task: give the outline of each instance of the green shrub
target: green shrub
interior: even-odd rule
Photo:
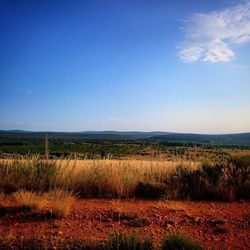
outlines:
[[[144,240],[140,240],[138,234],[134,233],[130,235],[125,235],[120,232],[113,234],[110,235],[109,240],[106,245],[104,249],[107,250],[149,250],[153,249],[153,247],[152,240],[148,238]]]
[[[192,240],[181,234],[172,234],[165,237],[162,244],[162,250],[201,250],[202,248],[201,246],[194,242]]]

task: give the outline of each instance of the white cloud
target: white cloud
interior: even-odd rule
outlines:
[[[185,36],[185,40],[179,47],[179,56],[183,62],[191,62],[200,61],[212,63],[215,62],[227,62],[232,60],[235,55],[232,46],[236,44],[240,44],[250,42],[250,2],[249,0],[242,4],[238,5],[219,11],[214,11],[206,14],[202,13],[198,13],[193,15],[187,20],[184,28]]]

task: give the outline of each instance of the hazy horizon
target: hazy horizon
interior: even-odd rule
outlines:
[[[201,133],[189,131],[184,132],[168,131],[162,131],[156,130],[152,131],[132,130],[88,130],[70,131],[66,131],[42,130],[37,130],[9,129],[0,129],[0,131],[12,132],[13,131],[27,132],[38,133],[113,133],[111,132],[118,133],[157,133],[182,134],[195,134],[214,135],[218,135],[237,134],[249,134],[250,132],[250,131],[237,132],[227,133]]]
[[[0,32],[1,36],[0,57],[0,129],[5,130],[17,129],[35,131],[77,132],[82,131],[157,131],[212,134],[245,133],[250,131],[250,0],[190,1],[150,1],[114,0],[104,1],[100,0],[86,1],[42,1],[18,0],[6,1],[0,0]]]

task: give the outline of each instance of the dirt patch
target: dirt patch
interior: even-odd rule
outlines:
[[[159,244],[166,233],[175,232],[181,232],[198,242],[207,249],[250,249],[250,244],[249,240],[250,236],[250,202],[239,202],[225,203],[221,202],[161,201],[139,201],[135,200],[127,201],[88,199],[90,200],[80,200],[75,202],[68,217],[60,220],[52,220],[41,215],[43,217],[35,216],[29,211],[19,210],[18,208],[8,209],[1,213],[0,222],[0,236],[17,236],[26,239],[33,237],[46,237],[53,236],[59,239],[96,240],[106,240],[109,234],[118,230],[128,233],[135,231],[142,237],[152,237],[155,244]]]

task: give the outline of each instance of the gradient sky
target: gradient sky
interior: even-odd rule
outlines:
[[[106,130],[130,130],[153,131],[157,130],[181,132],[216,133],[243,132],[250,131],[250,1],[214,0],[169,1],[151,0],[84,0],[80,1],[58,0],[0,0],[0,129],[13,129],[63,131]]]

